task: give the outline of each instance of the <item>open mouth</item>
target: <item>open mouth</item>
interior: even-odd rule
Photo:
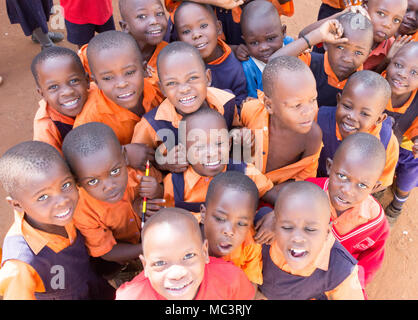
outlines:
[[[208,168],[216,167],[220,165],[221,164],[221,160],[217,160],[219,161],[215,161],[204,164],[205,167]]]
[[[384,32],[380,31],[376,31],[376,35],[380,38],[385,39],[387,39],[387,34]]]
[[[189,96],[182,98],[178,101],[184,105],[190,105],[194,103],[197,98],[197,96]]]
[[[55,214],[55,218],[57,218],[61,220],[65,220],[66,219],[71,215],[72,211],[70,208],[69,208],[64,211],[56,215]]]
[[[341,128],[346,132],[351,133],[355,132],[359,129],[358,128],[346,122],[342,122],[341,124]]]
[[[408,85],[399,80],[395,79],[391,79],[391,81],[394,87],[399,88],[407,88],[408,86]]]
[[[156,28],[154,29],[149,30],[145,33],[148,35],[153,36],[158,36],[162,34],[163,30],[162,28]]]
[[[307,121],[300,123],[300,126],[305,127],[311,127],[313,123],[313,122],[314,121],[310,120],[308,121]]]
[[[180,285],[168,287],[164,288],[172,295],[179,296],[185,293],[189,287],[190,287],[193,282],[193,280],[190,281],[190,282]]]
[[[308,251],[303,249],[290,248],[289,251],[288,249],[290,255],[294,258],[301,258],[305,257],[308,253]]]
[[[221,251],[223,253],[227,253],[231,251],[232,247],[233,247],[231,243],[227,242],[222,242],[217,245],[217,246],[220,252]]]
[[[201,50],[205,48],[208,44],[207,41],[206,43],[202,43],[195,46],[198,50]]]
[[[76,107],[81,98],[79,98],[81,97],[77,98],[68,102],[62,103],[60,104],[64,107],[62,108],[70,109]]]
[[[350,203],[339,196],[335,196],[335,198],[336,202],[340,204],[341,205],[349,205]]]
[[[117,96],[117,98],[123,100],[127,100],[131,98],[133,95],[134,97],[135,92],[133,91],[123,94]]]

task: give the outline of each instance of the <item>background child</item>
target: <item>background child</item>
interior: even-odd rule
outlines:
[[[49,143],[61,152],[62,142],[66,135],[73,127],[75,118],[82,110],[84,105],[88,99],[89,80],[87,75],[79,58],[76,53],[69,49],[55,46],[44,50],[33,59],[31,67],[32,73],[37,86],[37,90],[43,99],[39,103],[39,108],[36,113],[33,126],[34,130],[33,139]]]
[[[154,149],[167,149],[178,154],[179,150],[179,125],[184,116],[197,110],[203,106],[207,106],[217,110],[224,116],[230,129],[233,124],[239,124],[238,113],[233,95],[228,92],[209,86],[211,82],[211,72],[206,67],[196,48],[184,42],[173,42],[164,48],[158,56],[158,70],[161,90],[167,98],[159,107],[145,114],[143,118],[135,127],[132,143],[142,143]],[[186,170],[187,164],[176,163],[157,163],[160,169],[178,172]],[[172,132],[172,139],[167,141],[166,130]],[[165,146],[160,146],[163,141]],[[162,154],[166,150],[161,150]]]
[[[0,180],[7,194],[7,200],[13,209],[15,218],[14,223],[7,233],[3,246],[2,268],[0,270],[0,295],[5,299],[66,299],[114,299],[114,289],[103,279],[98,277],[92,270],[83,237],[75,228],[72,222],[72,218],[77,206],[79,196],[74,179],[67,165],[56,149],[50,145],[43,142],[33,141],[27,141],[19,144],[9,149],[0,159]],[[58,265],[63,269],[55,271]]]
[[[176,208],[167,208],[162,210],[147,221],[142,232],[144,253],[140,257],[144,267],[144,271],[130,282],[123,285],[118,289],[116,299],[121,300],[235,300],[251,300],[254,296],[255,290],[245,275],[243,271],[232,264],[217,258],[209,257],[207,240],[203,240],[197,221],[193,216],[184,210]]]
[[[75,175],[80,189],[80,198],[79,209],[74,217],[75,225],[85,236],[90,255],[121,264],[137,258],[142,251],[140,241],[141,220],[139,204],[134,202],[139,198],[146,197],[150,199],[162,198],[162,187],[154,177],[142,177],[143,173],[127,167],[121,146],[111,128],[101,123],[88,123],[72,130],[63,141],[63,153],[72,171]]]
[[[341,300],[364,299],[358,277],[356,261],[339,242],[335,240],[330,231],[330,208],[326,194],[318,187],[308,182],[301,181],[290,183],[283,187],[279,192],[274,211],[275,217],[274,227],[275,233],[275,240],[271,246],[263,245],[263,285],[259,287],[261,293],[269,299],[275,300],[280,299],[322,299]]]
[[[407,35],[412,36],[412,40],[414,41],[418,41],[418,32],[417,34],[418,26],[418,18],[417,14],[418,10],[418,0],[408,0],[408,7],[401,24],[398,30],[397,35],[402,35],[400,36]]]
[[[389,234],[389,226],[382,207],[371,195],[380,186],[379,177],[385,165],[385,151],[381,142],[375,137],[366,133],[356,133],[344,139],[334,156],[333,160],[328,159],[327,166],[329,178],[308,179],[328,192],[329,200],[331,204],[331,218],[333,222],[332,230],[335,237],[351,254],[358,261],[359,269],[359,278],[363,288],[369,283],[382,264],[384,256],[384,247]]]
[[[256,184],[248,177],[242,173],[234,171],[229,171],[216,175],[209,185],[206,197],[205,204],[201,205],[200,211],[202,219],[203,229],[204,235],[208,242],[209,255],[212,256],[222,258],[227,261],[232,261],[236,266],[241,268],[245,273],[250,281],[257,286],[263,283],[262,272],[262,266],[261,245],[256,243],[253,238],[254,234],[253,221],[258,205],[259,194]]]
[[[386,150],[386,163],[385,168],[379,180],[381,183],[381,190],[391,185],[393,181],[395,170],[399,155],[397,139],[392,131],[392,124],[384,112],[385,107],[390,99],[390,87],[387,81],[381,76],[373,71],[363,70],[355,73],[349,78],[343,92],[337,96],[337,107],[323,107],[319,109],[318,116],[318,123],[322,130],[324,147],[320,153],[318,175],[326,178],[327,174],[326,164],[327,158],[333,158],[335,152],[341,141],[350,135],[359,132],[364,132],[372,134],[381,140]]]
[[[219,89],[230,90],[236,97],[236,104],[239,108],[243,100],[247,97],[247,93],[245,75],[241,64],[237,59],[229,46],[222,40],[217,37],[221,34],[221,25],[210,6],[187,1],[182,1],[182,3],[177,9],[175,13],[174,22],[180,40],[188,43],[198,49],[206,65],[212,72],[212,86]]]
[[[245,42],[247,54],[246,61],[241,61],[246,78],[248,96],[257,98],[257,90],[263,91],[262,80],[262,73],[268,60],[272,54],[282,47],[286,31],[286,26],[281,24],[280,17],[272,4],[267,1],[253,1],[247,5],[243,11],[241,19],[241,24],[242,36]]]
[[[336,105],[336,96],[343,88],[348,77],[355,72],[362,69],[362,66],[370,54],[373,43],[373,28],[371,22],[360,13],[348,12],[338,17],[338,20],[332,19],[323,23],[318,27],[311,31],[307,28],[301,32],[299,39],[278,50],[272,57],[284,55],[299,56],[311,69],[315,77],[317,83],[318,99],[318,106],[331,105]],[[325,54],[303,52],[313,46],[324,41]],[[361,29],[355,23],[353,26],[352,21],[362,21]]]
[[[396,171],[396,178],[394,186],[394,199],[385,210],[391,222],[394,222],[401,212],[403,205],[407,200],[412,189],[418,186],[418,99],[417,95],[418,81],[417,73],[418,69],[418,46],[417,42],[412,42],[402,47],[392,60],[388,67],[386,77],[390,85],[392,94],[386,109],[386,113],[394,120],[394,133],[398,139],[400,147],[399,152],[399,159]]]

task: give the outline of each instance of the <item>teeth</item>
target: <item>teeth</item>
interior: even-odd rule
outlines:
[[[170,290],[180,290],[184,288],[190,284],[191,283],[187,283],[183,285],[178,287],[172,287],[166,289]]]
[[[78,98],[74,100],[66,103],[61,104],[66,107],[70,107],[76,104],[79,100],[79,98]]]
[[[205,42],[204,44],[200,44],[196,46],[197,49],[204,48],[202,47],[206,46]]]
[[[349,203],[338,196],[337,199],[341,202],[345,204]]]
[[[163,31],[160,29],[159,30],[149,31],[147,32],[150,34],[154,34],[152,35],[159,34]]]
[[[294,248],[290,249],[290,252],[293,257],[301,257],[307,253],[307,251],[302,249],[292,249]]]
[[[220,160],[217,160],[219,161],[208,163],[207,162],[206,166],[215,166],[219,164],[220,164]]]
[[[194,96],[190,96],[188,97],[187,97],[180,99],[180,102],[185,103],[189,103],[195,100],[196,97]]]
[[[126,94],[120,95],[119,94],[118,98],[125,98],[133,95],[133,92],[131,92]]]
[[[68,209],[64,212],[56,215],[56,217],[61,218],[62,218],[69,214],[70,213],[70,209]]]
[[[351,126],[345,123],[343,123],[343,125],[346,131],[352,131],[357,129],[353,126]]]

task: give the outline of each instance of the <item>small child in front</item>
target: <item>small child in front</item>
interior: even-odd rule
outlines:
[[[143,247],[143,253],[140,257],[145,270],[131,281],[122,285],[117,291],[116,300],[251,300],[256,292],[243,271],[231,263],[215,257],[209,257],[207,240],[201,234],[197,220],[185,210],[177,208],[165,208],[153,216],[147,221],[142,231]]]
[[[105,260],[122,264],[137,258],[142,251],[140,242],[141,220],[140,202],[143,197],[147,197],[149,202],[156,198],[162,198],[163,193],[162,186],[153,176],[145,177],[143,173],[127,167],[123,150],[116,136],[109,126],[101,123],[92,122],[73,129],[64,140],[63,147],[63,153],[80,187],[80,201],[78,210],[74,216],[74,221],[76,226],[86,238],[86,243],[91,257],[100,257]]]
[[[39,107],[35,115],[33,127],[34,130],[33,139],[49,143],[61,152],[62,142],[66,135],[73,127],[76,116],[82,111],[84,106],[89,98],[89,89],[90,87],[88,77],[79,58],[75,52],[67,48],[56,46],[41,51],[33,60],[31,66],[31,70],[36,83],[38,93],[44,98],[39,103]]]
[[[238,267],[244,271],[248,278],[255,286],[261,285],[263,281],[262,274],[262,266],[261,245],[256,243],[253,238],[255,233],[253,222],[258,205],[259,199],[258,190],[256,184],[248,177],[242,173],[234,171],[228,171],[219,174],[212,179],[207,192],[205,203],[201,205],[200,210],[204,236],[208,241],[208,245],[209,255],[231,261]]]
[[[328,158],[327,165],[329,178],[306,179],[322,187],[328,194],[331,208],[332,232],[334,236],[358,262],[359,270],[359,278],[363,288],[370,283],[376,273],[381,266],[383,261],[386,241],[389,236],[389,225],[382,207],[371,195],[380,186],[379,178],[385,165],[385,150],[379,139],[367,133],[360,132],[345,138],[337,150],[332,160]]]
[[[272,245],[263,245],[263,284],[258,288],[267,299],[274,300],[288,299],[295,300],[320,299],[341,300],[364,299],[358,276],[357,262],[343,246],[334,238],[330,229],[330,223],[331,211],[326,193],[317,186],[306,181],[300,181],[287,184],[279,192],[274,211],[275,218],[274,225],[275,239]]]
[[[4,239],[0,275],[0,295],[6,300],[24,299],[29,300],[36,299],[51,300],[113,299],[115,290],[102,278],[93,272],[84,242],[84,237],[75,229],[72,219],[77,207],[79,196],[74,178],[64,160],[56,149],[47,143],[36,141],[27,141],[10,148],[0,159],[0,180],[7,194],[7,202],[13,207],[15,220]]]

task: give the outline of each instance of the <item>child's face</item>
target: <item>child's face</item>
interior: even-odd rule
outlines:
[[[303,199],[300,195],[289,197],[280,205],[275,209],[276,222],[275,220],[275,236],[276,242],[291,269],[296,271],[301,270],[313,264],[321,250],[327,238],[329,231],[329,221],[330,217],[329,210],[325,205],[315,199]]]
[[[167,28],[167,21],[163,6],[159,0],[133,0],[127,1],[126,5],[125,20],[120,22],[122,30],[132,35],[135,39],[142,49],[146,44],[155,46],[162,42]]]
[[[178,113],[182,115],[189,114],[199,109],[206,99],[207,93],[207,88],[210,84],[211,80],[210,69],[205,70],[196,56],[185,53],[180,53],[169,55],[162,61],[159,64],[160,86],[163,93],[175,107]]]
[[[403,20],[399,28],[399,32],[403,35],[407,34],[409,35],[413,34],[417,32],[418,24],[418,0],[408,0],[408,7],[405,15],[404,16]]]
[[[223,171],[228,162],[230,145],[229,142],[229,134],[225,122],[222,122],[221,119],[211,116],[196,117],[187,121],[186,128],[187,136],[186,147],[188,160],[195,172],[202,176],[215,176]]]
[[[144,83],[144,72],[142,62],[140,58],[133,48],[127,47],[126,48],[102,50],[95,55],[93,63],[91,65],[94,78],[98,86],[108,98],[118,105],[129,110],[137,107],[143,93]]]
[[[342,95],[337,96],[336,121],[340,133],[343,139],[348,136],[357,132],[364,132],[368,133],[374,126],[380,123],[385,119],[385,115],[383,113],[388,101],[383,98],[383,93],[376,91],[372,91],[368,88],[362,85],[359,80],[350,83],[345,87]]]
[[[219,23],[215,22],[214,18],[206,9],[199,5],[188,5],[185,9],[177,13],[176,18],[176,27],[180,40],[190,44],[198,49],[205,62],[209,62],[213,60],[216,53],[217,42],[217,38],[221,33],[221,27]]]
[[[344,32],[344,36],[348,38],[348,42],[341,44],[331,44],[327,43],[326,46],[328,54],[328,60],[331,68],[340,81],[347,79],[352,74],[368,59],[372,46],[371,33],[369,38],[367,32],[356,32],[356,30],[348,30]]]
[[[36,223],[37,227],[43,230],[48,230],[50,225],[64,226],[71,220],[79,198],[77,187],[73,177],[67,166],[62,163],[56,163],[44,173],[35,174],[24,178],[28,181],[25,186],[14,193],[12,202],[16,201],[18,205],[13,205],[16,210],[24,212],[30,219]]]
[[[89,82],[87,74],[75,63],[71,57],[67,56],[62,56],[48,59],[37,66],[38,78],[38,91],[47,102],[53,108],[63,115],[74,118],[80,113],[87,99],[88,95]]]
[[[327,161],[327,168],[329,176],[328,192],[331,204],[336,211],[338,215],[347,210],[358,205],[362,202],[372,193],[377,182],[380,176],[380,173],[374,164],[372,164],[365,159],[360,159],[360,157],[352,157],[349,155],[340,154],[340,156],[333,161],[329,159]]]
[[[203,243],[200,235],[193,231],[190,221],[186,221],[185,225],[180,229],[179,225],[173,225],[166,223],[152,226],[147,232],[143,246],[144,255],[140,257],[144,267],[145,276],[148,278],[152,286],[156,292],[169,300],[192,300],[196,295],[204,276],[205,265],[209,262],[207,239]]]
[[[110,143],[109,145],[93,154],[86,157],[78,157],[73,164],[73,169],[77,177],[78,184],[82,187],[93,197],[103,202],[114,203],[118,202],[123,198],[128,182],[128,173],[124,157],[121,149],[113,143]]]
[[[274,87],[275,89],[271,98],[265,98],[267,111],[273,116],[279,119],[283,125],[289,129],[298,133],[305,134],[311,130],[313,122],[318,111],[316,83],[315,78],[309,70],[304,70],[295,72],[284,71],[279,79],[273,79],[270,81],[275,81]]]
[[[229,254],[243,243],[253,223],[253,219],[255,214],[254,207],[255,207],[254,200],[250,194],[229,188],[222,187],[214,192],[213,197],[206,206],[201,208],[202,216],[204,215],[204,232],[209,244],[209,255],[217,257],[225,256]]]
[[[392,94],[399,95],[405,94],[410,92],[418,88],[418,67],[417,50],[409,50],[409,47],[399,51],[391,61],[387,69],[387,80],[390,85],[392,90]]]
[[[283,46],[283,40],[286,29],[286,26],[282,26],[279,19],[274,19],[270,14],[267,18],[259,21],[248,21],[247,25],[242,30],[245,42],[251,56],[265,63],[267,63],[272,54]]]
[[[407,9],[407,0],[374,0],[368,2],[368,12],[370,16],[374,31],[374,43],[380,43],[394,36],[400,26]]]

